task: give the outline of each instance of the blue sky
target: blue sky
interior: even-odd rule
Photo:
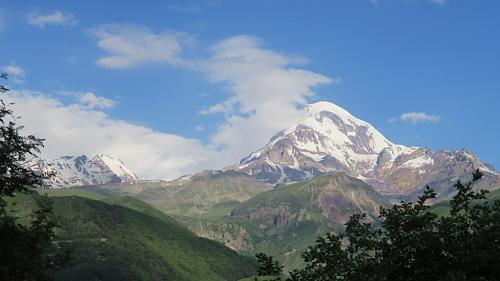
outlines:
[[[500,33],[500,1],[449,0],[445,1],[415,0],[258,1],[211,1],[42,1],[0,1],[0,66],[10,74],[10,88],[17,90],[16,107],[26,123],[26,130],[47,138],[46,156],[55,158],[57,154],[96,153],[105,152],[119,157],[146,176],[169,178],[203,168],[217,168],[237,160],[264,144],[273,133],[297,118],[293,105],[322,100],[334,102],[359,117],[370,122],[392,141],[400,144],[426,146],[436,150],[467,148],[496,167],[500,167],[500,110]],[[164,163],[152,168],[156,160]]]

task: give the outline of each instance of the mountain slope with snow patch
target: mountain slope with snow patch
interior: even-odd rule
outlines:
[[[39,161],[30,164],[34,170],[42,171],[54,174],[47,183],[53,187],[69,187],[89,185],[93,185],[111,183],[132,182],[138,180],[138,177],[119,160],[107,155],[100,154],[90,158],[84,155],[78,156],[65,156],[48,161]]]
[[[224,169],[242,171],[262,181],[273,184],[297,182],[331,171],[343,172],[372,184],[380,192],[386,194],[407,194],[418,190],[427,183],[439,180],[454,179],[470,173],[475,169],[479,168],[486,173],[487,177],[498,179],[498,174],[493,167],[485,163],[468,151],[463,150],[434,152],[426,148],[408,147],[392,143],[374,127],[369,123],[354,116],[344,109],[334,104],[327,102],[318,102],[305,107],[306,119],[274,135],[266,146],[241,160],[239,164],[230,166]]]

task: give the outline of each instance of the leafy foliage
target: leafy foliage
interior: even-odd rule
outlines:
[[[20,193],[30,193],[34,188],[44,186],[44,181],[49,175],[34,172],[27,164],[40,150],[43,145],[43,140],[31,135],[25,136],[20,133],[21,127],[17,126],[15,122],[16,118],[4,102],[0,99],[0,250],[0,276],[7,277],[11,280],[49,280],[49,271],[63,263],[66,257],[60,253],[52,244],[54,233],[55,222],[48,217],[52,209],[50,199],[41,196],[37,201],[38,209],[31,214],[29,223],[25,225],[18,223],[17,218],[6,210],[7,202],[3,197],[10,197]],[[0,91],[3,95],[10,90],[2,85]],[[7,74],[1,74],[0,78],[7,79]]]
[[[277,276],[281,274],[282,272],[283,266],[280,266],[278,262],[273,259],[273,257],[265,255],[264,253],[260,253],[256,255],[257,260],[260,265],[258,271],[258,275],[261,276]]]
[[[303,253],[303,258],[306,264],[304,268],[290,272],[289,281],[365,280],[498,280],[500,271],[500,200],[493,204],[484,201],[487,191],[473,191],[473,183],[481,179],[482,174],[478,169],[473,175],[473,180],[466,184],[458,182],[454,185],[458,191],[450,203],[451,207],[450,216],[439,216],[431,212],[426,202],[436,197],[436,193],[428,186],[416,203],[403,202],[390,208],[381,208],[380,217],[380,225],[375,226],[365,221],[365,214],[356,214],[350,217],[344,233],[340,234],[331,233],[317,239],[316,244]]]
[[[20,130],[24,127],[17,126],[15,122],[16,118],[11,110],[6,106],[3,100],[0,99],[0,207],[5,207],[5,202],[1,197],[6,196],[12,196],[16,193],[29,193],[33,187],[44,185],[43,181],[48,175],[36,173],[26,165],[30,157],[36,157],[36,154],[40,152],[40,148],[43,147],[43,139],[39,139],[32,135],[24,136],[20,134]],[[6,87],[0,85],[0,92],[5,93],[9,91]],[[0,78],[7,79],[7,74],[0,74]]]

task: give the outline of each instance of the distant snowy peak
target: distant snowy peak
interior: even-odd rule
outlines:
[[[48,161],[39,161],[31,165],[36,170],[52,173],[54,176],[47,182],[54,187],[69,187],[112,183],[131,182],[138,180],[138,177],[119,160],[107,155],[100,154],[90,158],[85,155],[77,156],[65,156]]]
[[[112,157],[108,155],[102,154],[98,154],[92,158],[93,161],[104,169],[108,169],[125,182],[138,180],[138,177],[130,169],[125,166],[121,160]]]
[[[485,163],[468,151],[463,150],[447,152],[434,152],[425,148],[403,146],[392,143],[370,124],[354,116],[344,109],[334,104],[327,102],[318,102],[305,107],[305,118],[300,122],[274,135],[266,146],[241,160],[239,164],[228,167],[224,170],[238,170],[250,175],[262,181],[274,184],[287,183],[301,181],[326,172],[333,171],[343,172],[368,182],[376,187],[383,193],[398,193],[411,192],[430,182],[450,178],[456,178],[478,168],[497,178],[498,176],[493,167]]]
[[[395,145],[388,140],[376,129],[367,122],[357,118],[339,106],[326,102],[318,102],[305,107],[305,116],[304,120],[275,135],[264,148],[243,159],[237,167],[232,167],[253,175],[265,180],[266,177],[271,176],[268,182],[277,183],[295,181],[299,181],[326,171],[343,171],[358,176],[372,170],[376,164],[379,153],[384,149]]]

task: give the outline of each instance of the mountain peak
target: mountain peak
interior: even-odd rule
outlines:
[[[415,190],[432,181],[439,180],[461,176],[477,168],[487,171],[494,171],[491,167],[469,152],[451,153],[434,152],[428,149],[394,144],[390,141],[371,124],[354,116],[346,110],[330,102],[318,102],[305,106],[305,119],[274,135],[267,145],[245,158],[238,164],[225,168],[241,171],[263,181],[274,184],[287,183],[301,181],[326,172],[332,171],[343,172],[372,184],[384,193],[402,193]]]
[[[123,180],[126,181],[134,181],[138,179],[138,177],[129,169],[125,166],[121,160],[112,157],[106,154],[98,154],[92,158],[92,160],[103,165],[114,173]]]
[[[359,122],[368,123],[355,117],[349,112],[343,108],[333,103],[324,101],[319,101],[321,102],[312,103],[305,106],[306,111],[312,114],[315,114],[323,112],[330,112],[335,114],[340,117],[342,117],[345,119],[350,119],[355,120]]]
[[[390,141],[385,138],[381,133],[368,123],[355,117],[344,109],[332,103],[326,102],[319,102],[305,106],[306,116],[302,121],[275,135],[265,147],[242,160],[239,169],[245,169],[246,165],[254,161],[270,166],[269,170],[278,170],[279,178],[273,177],[276,183],[301,180],[326,171],[343,171],[358,176],[373,168],[376,163],[378,155],[382,150],[393,145]],[[276,165],[284,168],[295,175],[291,177],[282,175],[287,173],[278,169]]]
[[[98,154],[91,158],[85,155],[73,156],[65,156],[51,160],[45,161],[40,161],[29,164],[36,170],[53,173],[55,175],[49,180],[48,184],[54,187],[68,187],[90,185],[113,183],[130,182],[138,180],[138,177],[119,160],[108,155],[102,154]]]

